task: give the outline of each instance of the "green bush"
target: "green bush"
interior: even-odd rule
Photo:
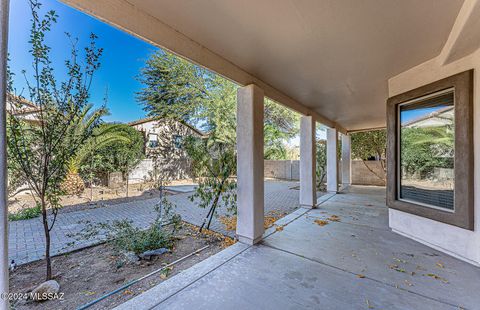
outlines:
[[[121,220],[110,223],[94,223],[86,222],[86,226],[80,233],[69,236],[79,240],[90,240],[101,234],[106,235],[106,242],[113,246],[114,250],[118,252],[133,252],[137,255],[149,250],[155,250],[161,248],[165,248],[170,249],[174,244],[175,234],[181,226],[181,217],[174,212],[175,205],[170,202],[164,197],[155,207],[156,217],[152,223],[147,228],[143,227],[136,227],[131,220]]]
[[[23,220],[35,218],[41,215],[41,209],[39,205],[34,206],[36,207],[25,208],[16,213],[10,213],[7,218],[11,221],[14,221]]]
[[[113,223],[112,228],[112,233],[116,236],[110,241],[116,250],[130,251],[139,254],[149,250],[155,250],[161,248],[171,248],[173,245],[173,235],[158,224],[154,224],[145,230],[133,226],[131,222],[132,221],[124,220]]]

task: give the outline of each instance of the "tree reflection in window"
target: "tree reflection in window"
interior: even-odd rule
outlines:
[[[454,96],[454,90],[448,90],[410,102],[399,105],[400,129],[400,139],[399,154],[400,158],[399,173],[399,198],[408,201],[426,206],[450,210],[454,210]]]

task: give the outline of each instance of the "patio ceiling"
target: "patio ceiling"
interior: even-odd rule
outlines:
[[[305,114],[312,110],[324,117],[328,125],[336,124],[348,130],[383,127],[385,123],[385,101],[387,97],[387,79],[439,55],[449,35],[464,0],[345,0],[299,1],[279,0],[206,0],[198,1],[176,0],[109,0],[99,4],[91,0],[63,0],[68,3],[161,46],[166,47],[201,64],[206,66],[241,84],[247,82],[236,71],[225,67],[232,66],[265,83],[308,110],[296,109]],[[144,33],[135,27],[135,23],[142,23],[143,18],[130,18],[126,11],[118,14],[110,14],[107,9],[117,12],[128,9],[152,18],[172,28],[180,35],[193,41],[204,49],[227,61],[217,66],[211,66],[211,55],[203,56],[197,52],[187,55],[191,49],[185,39],[174,46],[158,41],[143,28]],[[281,96],[269,96],[278,101],[284,101]],[[295,104],[282,103],[294,108]],[[267,88],[267,96],[271,93]]]

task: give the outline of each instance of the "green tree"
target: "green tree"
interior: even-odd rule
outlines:
[[[189,137],[186,141],[185,146],[188,154],[192,160],[193,171],[198,179],[198,185],[194,194],[190,196],[190,200],[200,199],[199,207],[204,208],[210,207],[208,212],[200,228],[200,232],[207,222],[207,229],[209,229],[213,217],[216,213],[219,202],[222,201],[227,210],[236,213],[236,181],[230,177],[236,172],[236,152],[234,146],[230,143],[226,143],[213,136],[206,138]]]
[[[434,167],[449,168],[453,168],[454,148],[454,132],[452,126],[446,126],[419,128],[402,128],[401,133],[401,164],[407,174],[421,173],[422,178],[433,172]]]
[[[267,159],[283,160],[288,159],[286,144],[288,141],[299,133],[299,123],[300,117],[297,113],[266,98],[264,111],[265,115],[264,119],[264,158]]]
[[[143,135],[134,128],[126,124],[103,124],[93,132],[94,134],[77,154],[75,160],[79,163],[81,175],[92,183],[95,176],[108,174],[109,172],[120,171],[127,180],[127,191],[128,189],[128,176],[132,169],[136,167],[143,158],[144,143],[145,143]]]
[[[214,132],[217,138],[227,143],[235,144],[236,136],[236,95],[238,86],[222,77],[167,52],[159,51],[152,55],[142,70],[139,80],[146,86],[138,93],[138,100],[143,104],[145,109],[150,115],[182,121],[199,126],[204,132]],[[298,133],[299,117],[296,113],[266,98],[265,103],[264,132],[265,142],[265,158],[274,159],[284,159],[286,155],[285,142]]]
[[[209,96],[208,89],[214,86],[212,84],[214,78],[213,74],[201,67],[192,64],[172,54],[161,50],[151,55],[151,56],[146,62],[145,66],[141,71],[139,81],[146,86],[138,94],[138,100],[144,104],[144,108],[149,115],[180,120],[192,123],[196,120],[198,113],[203,113],[202,108]]]
[[[30,101],[38,108],[35,123],[25,121],[23,117],[15,113],[10,114],[7,121],[7,125],[9,129],[8,144],[10,160],[15,162],[20,168],[28,184],[36,195],[37,204],[41,209],[46,245],[45,249],[46,265],[46,280],[52,279],[50,248],[51,243],[50,232],[54,225],[60,207],[59,198],[61,194],[60,184],[65,178],[67,163],[75,154],[78,149],[91,135],[100,122],[100,118],[91,119],[89,126],[79,126],[83,115],[88,108],[89,88],[92,82],[94,73],[100,66],[99,59],[102,53],[102,49],[98,49],[95,44],[96,36],[92,34],[90,45],[85,48],[85,58],[83,66],[78,60],[79,52],[74,39],[72,45],[71,58],[65,61],[67,72],[66,80],[62,81],[57,80],[50,58],[50,47],[45,44],[45,37],[58,17],[54,11],[47,12],[43,17],[38,16],[41,6],[37,0],[30,0],[30,6],[32,15],[31,24],[30,41],[32,58],[33,78],[27,78],[27,72],[23,72],[28,84],[27,89]],[[22,102],[13,102],[13,110],[21,107]],[[47,215],[50,208],[52,216]],[[13,93],[13,88],[8,90]]]
[[[80,177],[79,172],[80,164],[82,160],[93,146],[91,142],[99,139],[104,140],[102,139],[105,134],[107,134],[99,130],[99,128],[95,128],[93,131],[91,136],[87,138],[85,142],[75,151],[75,155],[71,157],[67,163],[67,172],[61,186],[63,191],[68,195],[78,194],[77,195],[82,193],[85,187],[83,179]],[[94,110],[92,105],[87,105],[80,115],[78,116],[78,120],[73,124],[71,130],[78,132],[82,132],[93,125],[92,123],[108,114],[107,108],[103,107]]]
[[[236,209],[234,191],[237,183],[232,178],[236,171],[236,105],[237,85],[207,70],[167,52],[160,51],[152,55],[141,72],[140,81],[146,86],[138,93],[138,100],[143,104],[146,111],[152,116],[185,122],[196,125],[209,134],[208,139],[197,139],[192,137],[187,145],[187,152],[193,162],[193,169],[199,178],[199,186],[191,199],[200,198],[200,207],[210,207],[207,217],[209,227],[212,218],[217,210],[220,198],[230,211]],[[265,103],[265,120],[264,124],[265,142],[265,158],[286,158],[285,140],[298,133],[298,117],[294,112],[267,99]]]
[[[386,144],[387,140],[386,135],[386,130],[382,129],[383,130],[375,130],[355,133],[351,134],[351,139],[352,157],[357,159],[361,159],[366,168],[370,171],[380,179],[385,182],[386,180]],[[383,170],[383,174],[380,174],[375,171],[369,166],[368,167],[367,161],[372,159],[379,160],[382,166]]]
[[[323,184],[326,176],[327,170],[327,158],[326,149],[327,149],[325,140],[318,140],[316,146],[316,185],[318,190],[323,190],[325,189]]]

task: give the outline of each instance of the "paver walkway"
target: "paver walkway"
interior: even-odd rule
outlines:
[[[101,235],[89,240],[77,240],[74,236],[84,229],[88,223],[103,223],[116,220],[129,219],[138,227],[147,227],[155,217],[154,205],[158,202],[158,197],[153,199],[143,200],[119,204],[93,209],[71,212],[62,214],[61,210],[51,233],[52,243],[52,255],[65,253],[92,245],[101,241],[105,237]],[[43,258],[45,246],[43,228],[40,218],[31,219],[29,220],[9,222],[9,258],[19,264],[37,260]],[[299,205],[299,191],[291,188],[298,186],[298,182],[269,180],[265,182],[265,212],[276,210],[289,213],[296,209]],[[208,210],[199,208],[189,200],[190,193],[181,193],[167,198],[177,205],[176,212],[180,214],[183,220],[196,225],[201,224]],[[211,229],[221,233],[232,235],[232,232],[226,232],[217,218],[212,221]],[[220,211],[225,210],[221,207]]]

